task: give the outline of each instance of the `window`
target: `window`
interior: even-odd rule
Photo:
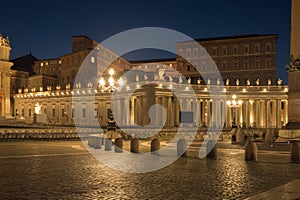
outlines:
[[[91,63],[95,63],[95,57],[91,57]]]
[[[245,54],[248,54],[249,52],[249,45],[246,45],[244,49]]]
[[[65,108],[61,109],[61,116],[64,117],[65,117],[65,109],[63,109]]]
[[[269,43],[266,45],[266,50],[267,52],[271,52],[272,50],[272,45],[273,44]]]
[[[55,117],[55,109],[53,107],[52,112],[52,117]]]
[[[267,62],[267,67],[271,67],[272,65],[272,61],[273,60],[269,59],[265,62]]]
[[[40,66],[44,66],[44,65],[41,61]]]
[[[227,47],[223,47],[222,51],[223,55],[227,55]]]
[[[212,52],[212,56],[217,56],[217,47],[213,47]]]
[[[187,71],[191,71],[191,66],[189,65],[187,65]]]
[[[244,68],[249,68],[250,67],[249,63],[249,59],[247,57],[244,61]]]
[[[258,60],[256,60],[255,64],[257,68],[260,67],[260,61]]]
[[[71,112],[72,115],[73,120],[75,117],[75,110],[76,109],[72,108],[72,114]]]
[[[228,66],[227,67],[227,62],[223,62],[222,64],[223,70],[226,70]]]
[[[193,49],[193,56],[196,57],[197,57],[197,48]]]
[[[22,109],[21,114],[23,118],[24,116],[24,109]]]
[[[234,65],[234,69],[237,69],[238,67],[238,60],[234,60],[233,67]]]
[[[86,109],[84,107],[82,110],[82,118],[86,118]]]
[[[233,50],[233,54],[238,54],[238,47],[234,47]]]
[[[255,47],[255,52],[258,53],[260,52],[260,44],[256,44]]]
[[[29,117],[31,117],[31,109],[29,109],[28,112]]]
[[[46,66],[47,65],[50,63],[46,62]]]

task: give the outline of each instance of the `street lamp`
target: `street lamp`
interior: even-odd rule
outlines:
[[[232,95],[232,100],[227,100],[227,104],[231,109],[232,107],[233,113],[233,117],[232,126],[234,129],[237,125],[236,124],[236,117],[235,112],[236,114],[236,108],[241,106],[242,105],[242,101],[240,100],[237,101],[236,99],[236,95]]]
[[[117,81],[118,85],[116,87],[116,82],[113,76],[115,73],[115,72],[111,67],[108,72],[110,76],[108,79],[108,85],[106,85],[106,82],[104,78],[102,76],[100,79],[98,84],[98,88],[100,88],[103,93],[105,91],[112,92],[116,89],[119,89],[118,86],[121,87],[124,85],[124,81],[122,77]]]

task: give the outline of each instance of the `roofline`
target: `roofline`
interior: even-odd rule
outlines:
[[[246,34],[244,35],[233,35],[216,37],[204,38],[197,38],[193,40],[178,42],[177,43],[177,44],[191,42],[195,42],[193,41],[200,42],[210,41],[219,40],[225,40],[234,39],[249,38],[264,37],[275,36],[277,41],[278,35],[279,34]]]
[[[144,63],[149,63],[164,62],[174,62],[176,61],[176,57],[172,58],[164,58],[154,59],[138,60],[133,60],[127,61],[131,64],[135,64]]]

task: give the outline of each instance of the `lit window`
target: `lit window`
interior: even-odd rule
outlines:
[[[91,57],[91,63],[95,63],[95,57]]]
[[[47,62],[44,64],[48,65],[50,63]]]
[[[61,64],[62,63],[60,59],[58,63]]]
[[[40,65],[41,66],[45,65],[41,62]]]

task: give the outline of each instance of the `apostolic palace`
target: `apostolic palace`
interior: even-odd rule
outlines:
[[[45,59],[38,59],[31,54],[11,60],[10,55],[11,48],[8,37],[0,36],[0,115],[4,118],[25,123],[42,123],[71,125],[75,122],[81,125],[91,125],[99,123],[105,127],[111,112],[111,95],[117,84],[130,91],[134,91],[128,99],[121,95],[114,98],[121,117],[118,121],[118,126],[129,127],[136,125],[144,126],[150,123],[149,116],[145,114],[154,103],[164,106],[167,116],[164,127],[175,127],[180,125],[179,105],[171,90],[158,84],[150,88],[140,87],[138,83],[145,83],[155,80],[158,71],[150,70],[152,65],[159,70],[164,65],[181,73],[186,78],[183,80],[167,70],[158,76],[169,87],[176,87],[185,82],[194,89],[197,99],[190,99],[188,95],[181,101],[182,110],[192,113],[190,124],[205,127],[212,125],[221,118],[225,118],[224,127],[235,125],[242,127],[273,128],[280,128],[286,125],[288,121],[288,86],[284,86],[280,79],[276,80],[276,43],[278,35],[274,34],[264,35],[253,34],[245,35],[196,39],[203,49],[189,45],[189,41],[176,43],[178,55],[183,55],[191,60],[197,60],[203,50],[207,51],[220,72],[221,79],[204,79],[195,68],[205,69],[206,65],[202,63],[188,62],[181,56],[168,59],[129,61],[117,55],[97,42],[84,35],[72,36],[72,52],[68,53],[57,58]],[[100,66],[110,64],[100,79],[96,81],[89,79],[89,75],[79,74],[87,81],[75,82],[78,70],[93,48],[97,51],[97,55],[88,57],[89,64]],[[226,99],[210,98],[209,89],[223,85],[222,92],[226,95]],[[163,125],[162,113],[156,112],[154,121],[152,125]],[[122,76],[129,71],[133,71],[135,75],[130,77]],[[94,95],[94,102],[84,96]]]

